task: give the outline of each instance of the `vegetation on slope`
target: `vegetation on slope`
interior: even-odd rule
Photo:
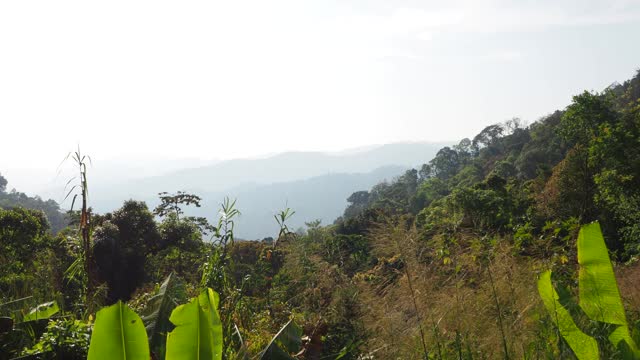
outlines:
[[[390,181],[350,195],[348,208],[335,223],[324,227],[319,221],[309,222],[304,230],[292,233],[287,226],[290,209],[275,215],[280,229],[274,240],[235,242],[235,222],[239,213],[232,201],[222,203],[217,222],[182,215],[184,207],[200,205],[201,198],[185,193],[161,194],[161,206],[152,211],[145,203],[131,200],[112,213],[94,214],[83,206],[78,223],[88,225],[90,252],[82,251],[84,235],[71,226],[53,237],[40,213],[18,208],[0,211],[2,250],[0,254],[0,314],[10,326],[0,327],[0,358],[27,357],[85,359],[97,309],[124,303],[147,320],[167,300],[162,315],[208,288],[217,291],[219,320],[222,331],[221,357],[225,359],[275,358],[265,353],[284,324],[298,324],[302,331],[299,344],[277,353],[296,359],[380,359],[569,358],[582,355],[572,350],[573,341],[561,327],[573,318],[575,328],[594,338],[602,358],[633,358],[634,354],[605,339],[610,324],[629,329],[626,344],[638,343],[640,294],[637,284],[640,268],[636,262],[640,248],[640,74],[631,80],[598,93],[580,93],[564,111],[557,111],[526,127],[516,119],[486,127],[481,133],[454,146],[441,149],[433,160]],[[576,248],[580,227],[598,220],[614,265],[588,284],[614,284],[612,273],[617,275],[621,297],[615,307],[619,321],[593,311],[584,298],[594,286],[585,285],[585,248],[605,267],[609,260],[605,246],[585,245],[584,236]],[[33,306],[54,299],[61,310],[39,325],[22,320]],[[168,350],[166,337],[176,323],[163,320],[160,335],[151,339],[150,352],[155,359]],[[561,323],[545,305],[557,303],[566,308]],[[580,309],[567,300],[580,293]],[[169,292],[165,279],[170,273],[174,283]],[[551,292],[540,284],[554,284]],[[86,266],[77,272],[79,259]]]

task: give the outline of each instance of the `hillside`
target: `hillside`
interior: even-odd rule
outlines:
[[[0,210],[0,314],[4,318],[0,334],[0,360],[24,356],[79,360],[107,345],[120,346],[124,337],[118,329],[129,325],[138,339],[144,358],[173,359],[177,338],[191,349],[213,352],[215,345],[217,359],[276,358],[307,360],[328,359],[640,359],[638,332],[640,328],[640,141],[640,70],[633,79],[597,92],[579,92],[564,109],[556,110],[525,127],[517,118],[487,126],[476,137],[439,149],[433,158],[415,167],[386,167],[358,174],[331,174],[271,184],[243,185],[220,192],[202,192],[203,199],[185,193],[166,194],[155,210],[139,198],[127,201],[107,213],[82,208],[72,216],[74,225],[53,236],[40,212],[20,208]],[[217,219],[188,216],[212,213],[214,200],[230,192],[239,202],[222,202]],[[241,234],[254,234],[251,221],[272,236],[261,241],[238,241]],[[312,220],[343,208],[336,222]],[[287,206],[297,212],[292,218],[287,211],[272,215]],[[27,334],[22,328],[42,321]],[[181,336],[194,322],[193,335]],[[264,171],[248,166],[241,165],[242,171]],[[201,346],[201,336],[213,345]],[[28,309],[54,299],[34,311]],[[34,321],[30,314],[46,317]]]

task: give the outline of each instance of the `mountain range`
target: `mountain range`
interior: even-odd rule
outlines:
[[[193,161],[187,162],[184,168],[171,164],[173,170],[163,173],[136,175],[134,166],[127,165],[122,172],[117,172],[115,164],[109,163],[110,172],[100,171],[100,162],[94,162],[89,172],[90,204],[98,213],[110,212],[120,207],[128,199],[145,201],[152,210],[159,203],[158,193],[184,191],[198,195],[203,199],[201,208],[184,209],[188,215],[205,216],[211,221],[218,217],[217,210],[225,195],[237,201],[237,208],[243,213],[237,222],[237,236],[248,239],[254,239],[277,235],[277,225],[273,217],[275,213],[288,207],[296,212],[288,225],[294,229],[309,221],[319,219],[324,224],[332,223],[344,210],[347,204],[346,198],[355,191],[364,190],[382,181],[390,181],[408,168],[417,167],[433,158],[439,149],[448,143],[395,143],[331,153],[313,152],[289,152],[258,158],[228,160],[193,166]],[[59,185],[39,194],[44,197],[61,198],[62,189]],[[63,203],[62,208],[71,206]],[[93,173],[98,178],[90,178]]]

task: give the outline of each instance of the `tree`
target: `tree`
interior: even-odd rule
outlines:
[[[460,161],[459,156],[457,151],[449,147],[445,147],[440,149],[434,158],[430,161],[430,165],[431,169],[435,176],[439,178],[444,180],[448,179],[457,173],[458,169],[459,171]]]
[[[8,183],[8,181],[3,177],[1,173],[0,174],[0,193],[4,193],[6,191],[6,187]]]
[[[98,277],[108,285],[107,299],[110,304],[120,300],[127,301],[135,290],[147,276],[145,269],[145,265],[149,256],[161,250],[164,246],[153,215],[144,202],[130,200],[124,202],[123,206],[111,214],[107,214],[101,218],[100,225],[95,229],[93,238],[94,242],[92,253],[97,267]]]
[[[612,104],[603,96],[585,91],[584,93],[573,97],[573,102],[567,108],[561,120],[558,130],[570,146],[579,146],[585,148],[589,146],[590,142],[600,134],[600,132],[605,131],[610,125],[616,121],[617,115],[613,109]]]
[[[123,206],[117,210],[107,219],[118,228],[124,246],[138,249],[144,253],[148,253],[158,251],[162,246],[159,234],[153,213],[150,212],[145,202],[140,201],[129,200],[124,202]]]
[[[502,125],[498,124],[494,124],[486,127],[473,139],[472,144],[473,148],[477,150],[493,145],[504,133],[505,129]]]
[[[595,189],[594,176],[602,166],[604,159],[599,156],[593,156],[603,135],[609,134],[618,117],[611,104],[605,97],[585,91],[585,92],[573,98],[573,103],[568,107],[560,122],[559,131],[572,150],[573,159],[577,162],[570,173],[566,174],[566,178],[575,177],[566,181],[576,184],[574,188],[580,196],[581,207],[579,217],[587,222],[595,219],[594,208],[594,193]]]
[[[117,226],[107,220],[99,227],[94,231],[94,256],[97,267],[100,280],[106,282],[108,287],[107,298],[107,304],[113,304],[119,300],[128,301],[138,286],[141,285],[145,277],[144,265],[145,261],[145,253],[134,243],[127,243],[127,239],[123,238],[122,234]]]
[[[181,191],[179,191],[173,195],[166,192],[162,192],[158,194],[160,196],[161,204],[154,209],[154,214],[163,217],[171,213],[175,214],[179,220],[180,215],[184,213],[181,206],[195,205],[197,207],[201,207],[200,203],[202,199],[199,196]]]
[[[48,230],[49,226],[46,217],[42,211],[25,209],[20,207],[9,210],[4,210],[0,209],[0,242],[2,246],[1,252],[9,259],[21,261],[27,260],[33,257],[33,253],[38,250],[38,246]]]
[[[423,164],[418,172],[418,178],[420,183],[421,183],[429,179],[433,176],[433,171],[430,165],[428,164]]]

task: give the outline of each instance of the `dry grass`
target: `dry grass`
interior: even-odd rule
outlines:
[[[623,266],[616,268],[616,276],[624,303],[625,308],[629,317],[628,321],[632,324],[640,324],[640,262],[637,261],[632,264]]]
[[[384,287],[384,296],[380,296],[380,284],[384,284],[386,274],[378,268],[358,278],[361,291],[360,299],[365,305],[364,322],[371,334],[370,348],[377,350],[374,358],[389,359],[422,359],[421,341],[418,324],[423,325],[430,354],[435,358],[468,358],[469,353],[475,358],[505,358],[503,342],[506,341],[509,358],[523,358],[526,349],[532,344],[539,340],[540,320],[545,313],[538,296],[535,274],[545,267],[541,262],[516,255],[507,239],[497,239],[489,246],[490,239],[482,240],[472,234],[451,239],[433,238],[426,241],[421,239],[415,228],[399,224],[385,224],[370,234],[375,246],[375,254],[380,260],[400,256],[406,267]],[[411,275],[417,307],[415,307],[406,274]],[[490,270],[495,288],[495,298],[489,275]]]

